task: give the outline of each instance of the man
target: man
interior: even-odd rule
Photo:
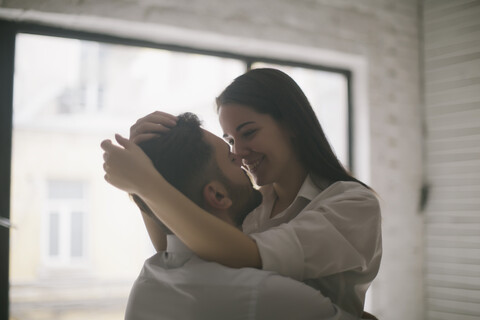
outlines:
[[[299,282],[268,272],[250,268],[234,269],[200,259],[191,251],[159,221],[144,202],[136,195],[131,196],[140,208],[152,241],[157,249],[163,249],[161,227],[168,235],[166,251],[160,251],[146,261],[143,268],[130,293],[125,316],[126,320],[155,319],[309,319],[353,319],[351,316],[340,311],[331,302],[317,291]],[[254,188],[245,172],[239,167],[228,145],[221,139],[201,128],[197,116],[187,113],[179,116],[176,126],[162,136],[140,143],[141,147],[165,179],[191,200],[216,217],[238,228],[247,214],[261,203],[261,193]]]

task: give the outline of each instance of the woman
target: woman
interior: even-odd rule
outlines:
[[[121,137],[116,139],[125,149],[117,148],[111,160],[106,162],[107,181],[126,191],[140,195],[164,223],[201,257],[235,268],[252,267],[275,271],[283,275],[303,281],[319,290],[344,310],[358,316],[362,314],[366,289],[378,272],[381,256],[380,208],[375,195],[370,188],[350,175],[336,158],[304,93],[289,76],[275,69],[254,69],[237,78],[217,97],[217,106],[224,137],[262,192],[264,198],[262,204],[247,217],[243,227],[245,234],[219,221],[184,199],[159,176],[154,174],[148,161],[135,144]],[[174,118],[166,114],[156,113],[139,120],[131,129],[131,139],[138,142],[174,125]]]

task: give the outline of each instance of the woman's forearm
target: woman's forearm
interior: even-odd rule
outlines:
[[[237,268],[248,267],[261,268],[261,260],[257,245],[254,240],[236,228],[207,212],[199,207],[167,182],[159,174],[150,177],[143,185],[139,193],[158,218],[192,250],[200,257],[209,261],[214,261],[229,267]]]
[[[149,216],[146,212],[141,211],[142,217],[149,236],[153,246],[157,252],[164,251],[166,250],[166,235],[164,231],[160,225],[156,222],[155,217]]]

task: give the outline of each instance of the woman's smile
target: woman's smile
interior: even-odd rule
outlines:
[[[242,159],[243,165],[250,173],[255,174],[258,170],[259,167],[263,161],[265,157],[266,156],[263,156],[254,160],[248,160]]]

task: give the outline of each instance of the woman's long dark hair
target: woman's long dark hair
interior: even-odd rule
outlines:
[[[296,82],[286,74],[276,69],[263,68],[259,69],[253,69],[236,78],[216,99],[217,111],[222,106],[234,103],[250,107],[259,113],[268,114],[290,131],[294,137],[293,145],[296,150],[300,160],[306,168],[308,172],[319,177],[327,179],[332,182],[341,181],[356,181],[370,189],[367,185],[353,177],[343,166],[335,155],[311,106],[306,96]]]

